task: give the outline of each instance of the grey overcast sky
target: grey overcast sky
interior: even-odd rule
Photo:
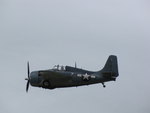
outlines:
[[[0,0],[0,73],[0,112],[3,113],[70,113],[150,113],[150,43],[150,0]],[[104,89],[101,84],[72,88],[48,90],[30,87],[28,95],[25,91],[26,83],[24,79],[27,75],[27,69],[26,65],[27,61],[30,61],[31,70],[48,69],[53,67],[53,65],[57,64],[74,66],[74,62],[77,62],[78,66],[90,70],[100,70],[104,65],[109,55],[111,54],[118,55],[119,71],[120,75],[116,82],[110,82],[106,83],[106,88]]]

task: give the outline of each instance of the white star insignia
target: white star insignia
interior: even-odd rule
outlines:
[[[90,78],[94,78],[92,79],[97,78],[93,75],[88,75],[87,73],[85,74],[77,74],[78,77],[82,77],[84,81],[85,80],[89,80]]]
[[[88,75],[87,72],[84,76],[83,74],[83,80],[89,80],[90,75]]]

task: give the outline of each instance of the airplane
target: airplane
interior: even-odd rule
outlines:
[[[110,55],[104,67],[99,71],[90,71],[77,68],[76,64],[75,62],[75,67],[67,66],[60,66],[58,65],[54,66],[54,68],[46,70],[42,70],[34,71],[30,73],[29,62],[27,64],[28,76],[29,77],[24,80],[27,80],[26,91],[27,93],[30,85],[36,87],[41,87],[47,89],[63,88],[68,87],[76,87],[86,85],[88,85],[100,83],[102,84],[104,88],[106,87],[104,83],[110,81],[116,81],[116,79],[119,75],[118,71],[118,67],[117,56],[113,55]]]

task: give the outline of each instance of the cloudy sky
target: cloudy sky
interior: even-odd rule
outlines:
[[[30,112],[35,113],[97,113],[150,113],[150,107],[150,60],[150,1],[148,0],[98,0],[0,0],[0,71],[1,72],[0,79],[0,113],[26,113]],[[53,67],[53,65],[57,64],[74,66],[74,62],[77,61],[78,67],[94,71],[99,70],[103,67],[109,55],[111,54],[118,55],[119,71],[120,75],[116,82],[110,82],[106,83],[106,88],[103,88],[101,84],[86,86],[75,88],[67,88],[51,90],[47,90],[39,88],[30,87],[29,93],[25,93],[26,82],[24,79],[27,75],[27,69],[26,62],[30,61],[31,70],[48,69]]]

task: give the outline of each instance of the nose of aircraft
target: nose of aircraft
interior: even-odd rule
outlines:
[[[39,80],[38,75],[38,71],[34,71],[30,73],[29,62],[27,64],[27,74],[28,74],[27,78],[24,79],[27,80],[26,88],[26,92],[28,92],[29,86],[29,84],[33,86],[38,86],[38,78]]]
[[[38,71],[33,71],[35,72],[31,72],[30,75],[30,84],[33,86],[38,86]]]

